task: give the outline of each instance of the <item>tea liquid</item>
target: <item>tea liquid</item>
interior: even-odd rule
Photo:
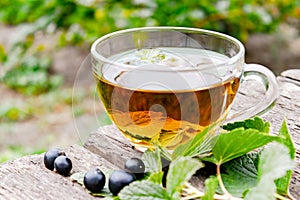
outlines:
[[[236,94],[240,81],[240,77],[226,77],[228,73],[228,67],[216,67],[228,59],[226,56],[208,51],[184,48],[160,48],[158,49],[149,49],[133,50],[114,56],[111,59],[121,63],[133,65],[137,67],[125,68],[120,69],[112,64],[102,66],[101,71],[102,76],[96,75],[98,93],[109,115],[115,124],[129,140],[137,147],[152,147],[154,143],[171,149],[185,142],[200,132],[210,124],[225,117],[231,105]],[[204,68],[201,72],[194,70]]]

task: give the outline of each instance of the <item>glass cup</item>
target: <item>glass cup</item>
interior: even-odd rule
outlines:
[[[177,27],[145,27],[119,31],[103,36],[94,42],[91,49],[93,71],[97,86],[97,91],[108,114],[114,123],[128,140],[139,149],[150,148],[158,145],[171,150],[192,138],[212,123],[217,123],[221,124],[225,121],[239,120],[254,116],[264,112],[272,106],[279,95],[278,85],[274,74],[264,66],[253,64],[246,64],[244,60],[245,50],[241,42],[230,36],[217,32],[201,29]],[[265,90],[264,95],[264,100],[254,106],[246,108],[241,108],[229,117],[227,116],[241,85],[246,83],[245,79],[256,79],[262,84]]]

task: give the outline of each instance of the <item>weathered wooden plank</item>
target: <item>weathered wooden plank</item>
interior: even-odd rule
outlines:
[[[125,161],[129,158],[136,157],[141,157],[142,153],[136,149],[123,137],[118,129],[114,126],[105,126],[99,128],[96,132],[92,133],[84,145],[87,149],[96,154],[101,156],[114,165],[119,168],[122,169],[124,166]]]

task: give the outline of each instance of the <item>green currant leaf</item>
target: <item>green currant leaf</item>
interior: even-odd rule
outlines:
[[[146,179],[148,180],[155,183],[160,184],[162,184],[162,180],[163,178],[164,172],[153,172],[155,173],[151,173],[149,177]]]
[[[212,124],[212,125],[203,130],[201,133],[197,134],[194,138],[190,140],[186,143],[177,147],[173,152],[172,154],[172,158],[175,159],[181,156],[192,156],[190,157],[200,156],[204,154],[206,154],[210,152],[214,144],[214,134],[216,131],[216,124]]]
[[[242,197],[244,192],[251,188],[256,186],[257,182],[257,178],[258,171],[257,171],[259,159],[260,154],[255,152],[256,153],[250,153],[234,159],[222,165],[223,169],[223,173],[221,174],[223,182],[225,186],[229,193],[237,197]]]
[[[161,157],[168,161],[172,160],[171,154],[169,150],[166,148],[160,146],[155,148],[159,148],[160,154]],[[162,168],[165,167],[163,161],[162,162]]]
[[[145,151],[142,157],[142,159],[144,162],[146,167],[146,171],[151,172],[158,172],[162,171],[162,167],[161,160],[160,152],[158,148],[155,148],[155,150],[151,150],[149,149]]]
[[[216,140],[215,145],[212,150],[213,156],[202,159],[212,162],[216,164],[221,164],[238,157],[243,155],[249,152],[265,145],[270,142],[276,140],[276,136],[271,136],[254,129],[237,128],[227,133],[223,133],[218,135]]]
[[[285,120],[282,124],[281,128],[278,135],[280,139],[279,138],[279,142],[285,145],[289,149],[289,153],[292,160],[294,160],[296,156],[296,149],[294,146],[294,144],[290,135],[289,132],[286,122]],[[292,171],[290,170],[288,171],[287,171],[285,176],[281,178],[280,178],[275,181],[278,194],[287,195],[289,191],[289,186],[291,179],[292,175]]]
[[[278,135],[280,139],[277,141],[283,144],[288,147],[289,151],[289,153],[292,159],[295,159],[296,155],[296,147],[295,149],[294,144],[290,134],[287,126],[286,122],[285,120],[282,124],[281,129],[280,127],[279,133]]]
[[[270,179],[262,179],[257,185],[257,186],[250,190],[246,195],[244,199],[247,200],[274,200],[276,199],[275,196],[276,187],[274,183],[274,180]]]
[[[202,167],[204,167],[203,163],[197,160],[190,157],[181,157],[175,160],[176,161],[171,162],[169,170],[167,176],[167,181],[166,188],[169,195],[173,198],[180,192],[183,187],[184,183],[189,180],[196,171]]]
[[[247,193],[244,200],[260,199],[269,200],[274,200],[276,192],[276,186],[274,180],[284,176],[288,170],[292,170],[296,163],[290,158],[289,151],[287,147],[279,143],[274,143],[263,150],[259,161],[258,170],[258,180],[259,180],[258,184]]]
[[[205,180],[205,193],[203,197],[202,196],[201,200],[214,200],[214,195],[218,186],[218,181],[216,177],[214,176],[213,176],[209,177],[209,178]]]
[[[154,183],[150,181],[145,180],[143,181],[136,181],[125,187],[121,190],[118,196],[119,196],[120,200],[129,200],[127,199],[134,200],[171,200],[171,199],[165,189],[163,188],[158,184]]]
[[[225,130],[229,130],[228,131],[238,128],[242,127],[245,129],[249,129],[249,128],[258,130],[258,131],[266,133],[269,133],[270,123],[268,122],[266,122],[262,119],[258,117],[254,117],[254,118],[243,120],[245,121],[240,121],[232,123],[229,123],[221,127]]]
[[[295,163],[290,157],[287,147],[283,145],[278,143],[275,143],[265,148],[262,152],[258,168],[258,176],[259,180],[263,179],[263,177],[268,176],[272,177],[274,180],[284,176],[287,170],[292,170],[295,165]]]

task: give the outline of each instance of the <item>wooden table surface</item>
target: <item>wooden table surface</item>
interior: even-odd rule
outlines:
[[[22,200],[27,199],[92,199],[96,199],[89,194],[78,184],[71,181],[70,177],[65,177],[61,176],[56,173],[46,169],[43,163],[43,154],[39,155],[30,155],[7,162],[0,165],[0,199],[18,199]],[[73,145],[65,149],[66,153],[73,163],[73,168],[71,173],[86,171],[94,167],[100,167],[112,169],[122,168],[126,159],[135,156],[141,155],[141,153],[135,150],[120,134],[116,127],[112,126],[101,127],[93,133],[90,136],[83,146]],[[284,119],[286,120],[297,150],[297,155],[296,160],[297,164],[291,181],[290,192],[296,199],[300,199],[300,69],[294,69],[283,72],[278,78],[277,76],[280,87],[280,97],[273,109],[262,117],[271,123],[271,133],[277,133]]]

